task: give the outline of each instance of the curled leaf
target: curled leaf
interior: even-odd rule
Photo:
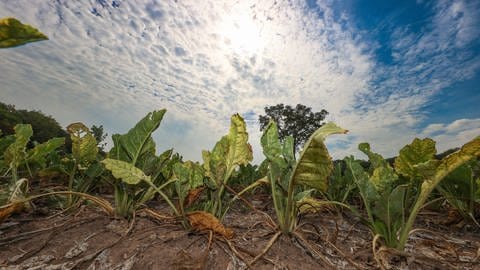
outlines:
[[[333,163],[326,147],[324,141],[327,136],[334,134],[344,134],[348,132],[347,130],[343,129],[332,122],[329,122],[318,129],[314,132],[306,143],[292,175],[292,180],[294,185],[305,185],[321,191],[326,191],[328,184],[328,177],[333,169]]]
[[[320,200],[310,197],[305,197],[298,201],[297,202],[297,206],[299,209],[299,213],[303,214],[308,213],[316,213],[320,212],[324,210],[329,210],[333,211],[335,209],[331,202],[330,201]]]
[[[202,186],[191,190],[190,189],[183,203],[185,205],[182,205],[186,208],[190,206],[196,201],[197,201],[201,194],[205,189],[207,187]]]
[[[18,202],[16,203],[12,203],[5,206],[0,207],[0,224],[7,218],[14,213],[17,213],[23,210],[25,205],[23,202]]]

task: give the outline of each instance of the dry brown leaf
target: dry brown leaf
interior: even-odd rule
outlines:
[[[216,217],[211,214],[207,212],[201,211],[196,211],[187,213],[187,217],[193,229],[199,231],[203,231],[210,230],[225,237],[225,238],[230,239],[233,237],[233,230],[225,227],[220,222]]]
[[[17,203],[12,203],[9,205],[5,207],[0,208],[0,223],[1,223],[12,214],[15,213],[22,211],[24,207],[24,203],[23,202],[19,202]]]
[[[199,198],[203,190],[205,190],[205,187],[199,187],[189,191],[189,192],[185,199],[183,207],[186,208],[188,207]]]

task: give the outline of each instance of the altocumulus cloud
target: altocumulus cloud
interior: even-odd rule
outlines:
[[[375,53],[376,44],[367,34],[361,35],[349,15],[337,12],[333,1],[319,1],[313,8],[302,1],[85,1],[19,1],[0,1],[0,17],[13,16],[36,26],[49,36],[50,40],[0,52],[2,60],[0,79],[2,83],[1,100],[18,106],[39,109],[54,116],[64,125],[76,121],[83,121],[87,124],[102,124],[110,134],[125,132],[150,110],[168,108],[164,122],[156,134],[156,140],[161,150],[172,146],[187,159],[200,159],[201,149],[210,149],[219,137],[228,131],[229,115],[238,112],[247,119],[256,162],[262,159],[257,119],[265,106],[282,102],[290,104],[302,103],[316,110],[325,109],[330,112],[330,118],[351,131],[350,135],[331,140],[335,157],[340,158],[354,150],[359,141],[373,141],[375,150],[387,155],[392,155],[415,136],[427,135],[427,131],[436,127],[447,129],[456,123],[443,123],[423,129],[421,125],[426,116],[422,109],[437,92],[453,83],[473,76],[479,65],[478,56],[471,57],[468,46],[478,38],[478,32],[466,26],[478,21],[478,15],[459,2],[439,1],[429,6],[433,14],[422,33],[418,33],[400,26],[391,30],[390,44],[395,65],[378,62]],[[469,139],[467,133],[480,127],[478,120],[469,119],[470,130],[445,133],[458,139],[456,146]],[[435,133],[441,143],[446,139]]]

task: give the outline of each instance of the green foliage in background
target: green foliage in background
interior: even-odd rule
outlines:
[[[289,136],[293,137],[294,153],[300,150],[300,146],[304,145],[308,138],[319,128],[324,124],[324,119],[328,113],[325,109],[318,112],[313,112],[311,108],[301,104],[298,104],[294,107],[280,103],[276,105],[265,107],[265,115],[259,115],[260,131],[264,131],[268,126],[270,121],[274,121],[277,126],[279,138],[282,141]]]

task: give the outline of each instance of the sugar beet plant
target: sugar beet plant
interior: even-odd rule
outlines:
[[[38,171],[47,167],[47,156],[64,144],[64,138],[53,138],[44,143],[35,145],[33,148],[28,149],[27,146],[33,133],[31,125],[27,124],[17,124],[14,128],[15,134],[5,136],[0,139],[0,171],[2,179],[9,179],[2,186],[0,197],[0,204],[9,203],[21,200],[28,196],[28,189],[29,181],[26,179],[32,179]]]
[[[480,136],[462,146],[460,150],[440,160],[434,159],[435,149],[434,142],[429,139],[420,140],[416,139],[409,145],[404,147],[395,161],[395,170],[380,155],[371,151],[368,143],[361,143],[358,148],[369,157],[371,168],[366,172],[358,161],[350,157],[345,158],[347,167],[357,186],[367,213],[365,221],[377,238],[382,238],[387,246],[399,250],[403,250],[417,215],[429,197],[431,193],[441,182],[444,178],[464,163],[480,155]]]
[[[27,147],[33,133],[31,125],[27,124],[17,124],[14,129],[16,134],[6,136],[0,139],[0,152],[4,154],[0,156],[0,170],[2,173],[2,178],[10,179],[6,185],[6,187],[2,187],[0,194],[0,220],[15,212],[21,211],[26,206],[28,206],[28,202],[37,198],[54,195],[67,195],[70,201],[73,196],[76,198],[83,197],[95,202],[101,206],[108,212],[112,212],[111,208],[105,200],[80,192],[70,189],[66,191],[60,191],[44,193],[31,196],[28,191],[29,180],[41,175],[51,174],[55,172],[60,173],[64,172],[62,162],[71,163],[72,157],[68,155],[59,160],[58,156],[57,149],[64,145],[65,138],[53,138],[44,143],[38,144],[31,148]],[[73,149],[74,156],[85,149],[81,147],[78,149]],[[73,171],[72,175],[76,175]]]
[[[172,150],[168,150],[159,156],[155,156],[155,144],[150,136],[159,126],[164,114],[165,110],[151,112],[125,135],[113,135],[114,146],[110,151],[107,158],[102,162],[117,180],[114,184],[115,190],[115,209],[118,216],[131,217],[134,212],[157,193],[166,201],[171,208],[175,217],[181,218],[182,223],[185,228],[204,226],[206,221],[210,229],[230,238],[232,233],[220,224],[215,216],[224,213],[222,205],[225,187],[234,169],[246,159],[251,158],[251,149],[246,142],[248,137],[243,119],[237,115],[233,116],[229,135],[223,137],[217,144],[212,152],[204,151],[203,156],[207,163],[202,165],[197,162],[188,161],[184,162],[177,158],[171,158]],[[211,190],[204,209],[209,212],[186,210],[195,200],[200,191],[208,185]],[[165,187],[172,187],[178,201],[175,205],[172,192],[166,194]]]
[[[169,174],[168,169],[172,167],[167,165],[177,160],[171,159],[173,150],[168,150],[156,157],[155,143],[150,135],[159,127],[166,110],[160,110],[151,112],[141,120],[131,129],[127,133],[122,135],[116,134],[112,136],[114,145],[108,154],[108,158],[102,161],[106,168],[111,171],[116,180],[113,183],[114,188],[115,210],[118,215],[124,217],[131,217],[136,209],[146,202],[152,199],[156,193],[159,193],[171,207],[177,217],[179,214],[178,210],[167,195],[161,190],[175,181],[175,179],[169,180],[164,177]]]
[[[225,193],[225,187],[228,183],[236,169],[241,165],[247,165],[253,158],[251,146],[248,142],[248,134],[246,130],[246,125],[243,119],[240,115],[236,114],[231,117],[231,124],[229,134],[224,136],[217,142],[212,151],[203,151],[202,155],[204,163],[203,165],[206,177],[206,182],[209,192],[209,199],[205,206],[205,210],[211,213],[218,218],[223,218],[227,208],[223,204]]]
[[[480,209],[480,179],[478,173],[480,169],[480,165],[479,160],[474,159],[469,162],[467,162],[456,169],[443,180],[437,188],[450,205],[465,219],[472,220],[480,228],[480,224],[475,215]]]
[[[296,227],[298,214],[297,203],[301,202],[308,194],[308,192],[302,192],[301,187],[304,186],[317,190],[325,192],[327,190],[328,178],[333,168],[332,160],[324,143],[326,137],[333,134],[343,134],[348,132],[333,123],[327,123],[313,133],[304,146],[304,147],[297,162],[294,157],[293,137],[286,137],[282,143],[279,139],[277,127],[275,123],[271,122],[267,127],[261,139],[263,151],[269,163],[267,175],[270,184],[273,201],[279,227],[282,232],[289,235]]]

